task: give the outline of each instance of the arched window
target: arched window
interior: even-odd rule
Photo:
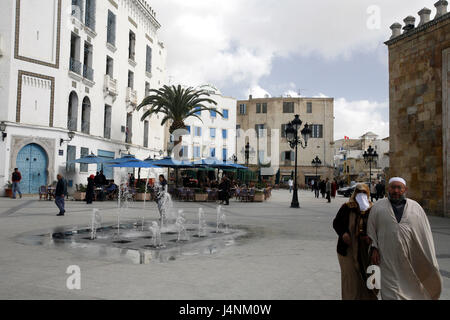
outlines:
[[[68,109],[68,121],[67,126],[68,130],[73,131],[77,131],[77,125],[78,105],[78,97],[77,95],[73,90],[70,94],[69,98]]]
[[[82,116],[81,122],[82,120],[81,126],[82,124],[81,131],[84,133],[89,134],[90,132],[90,121],[91,105],[90,101],[88,97],[86,97],[83,99],[82,108],[82,113],[81,118]]]

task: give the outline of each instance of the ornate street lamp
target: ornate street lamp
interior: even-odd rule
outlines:
[[[6,130],[6,124],[3,120],[0,124],[0,131],[2,134],[2,141],[4,141],[7,136],[7,133],[5,132]]]
[[[318,156],[316,156],[316,158],[312,160],[312,164],[316,169],[316,179],[315,183],[318,183],[317,170],[319,166],[321,166],[322,163]]]
[[[364,160],[366,164],[369,163],[369,184],[371,184],[371,170],[372,162],[376,162],[378,158],[378,155],[376,151],[370,146],[369,146],[368,150],[365,151],[363,155]]]
[[[291,208],[299,208],[298,196],[297,179],[297,160],[298,148],[299,144],[304,150],[307,146],[307,142],[309,137],[311,133],[311,129],[310,129],[308,124],[305,124],[304,128],[300,131],[303,138],[303,142],[298,135],[298,131],[302,123],[299,117],[299,115],[295,115],[294,120],[287,124],[285,129],[286,137],[288,141],[291,148],[294,149],[295,147],[295,164],[294,185],[294,189],[293,198],[291,204]]]
[[[64,142],[68,142],[72,141],[75,136],[75,132],[71,131],[69,131],[68,134],[69,139],[62,139],[61,137],[60,141],[60,145],[61,147]]]
[[[247,142],[247,144],[245,146],[245,156],[246,166],[248,167],[249,162],[250,146],[249,142]]]

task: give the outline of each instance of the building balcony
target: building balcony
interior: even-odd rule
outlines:
[[[92,68],[86,65],[84,65],[83,68],[83,77],[91,81],[93,81],[94,71]]]
[[[69,70],[79,75],[81,75],[81,73],[82,63],[79,61],[73,58],[70,58],[70,61]]]
[[[126,98],[126,102],[132,105],[136,106],[137,104],[137,91],[132,89],[133,88],[128,87],[127,90]]]
[[[108,94],[112,96],[117,96],[118,93],[117,88],[117,81],[118,80],[114,79],[108,75],[105,75],[105,80],[104,91]]]

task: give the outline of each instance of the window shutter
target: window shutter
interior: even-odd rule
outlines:
[[[146,71],[150,73],[151,73],[152,65],[151,61],[152,59],[152,50],[150,46],[147,46],[146,59]]]
[[[290,157],[291,161],[295,161],[295,155],[294,151],[291,151],[290,153]]]
[[[282,152],[281,155],[281,161],[284,162],[286,158],[285,156],[285,152]]]

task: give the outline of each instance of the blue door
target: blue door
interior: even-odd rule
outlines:
[[[22,177],[20,188],[23,194],[37,194],[39,191],[39,187],[43,185],[47,185],[47,165],[48,161],[46,153],[43,148],[36,144],[29,144],[21,149],[18,154],[16,161],[17,167],[21,173]]]

